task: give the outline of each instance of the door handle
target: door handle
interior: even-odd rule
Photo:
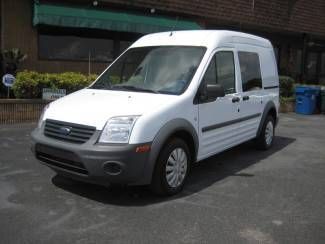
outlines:
[[[240,100],[240,98],[238,97],[233,97],[232,100],[233,103],[239,102]]]
[[[249,100],[249,96],[243,96],[243,101]]]

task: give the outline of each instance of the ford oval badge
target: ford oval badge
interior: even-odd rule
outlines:
[[[65,135],[66,136],[70,134],[71,130],[71,128],[67,127],[61,127],[59,128],[59,132],[61,135]]]

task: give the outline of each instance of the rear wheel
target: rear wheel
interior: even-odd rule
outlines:
[[[177,138],[173,138],[162,149],[158,158],[152,180],[151,187],[154,193],[161,195],[172,195],[177,193],[181,191],[184,185],[187,175],[188,175],[191,158],[188,146],[182,139]]]
[[[262,150],[266,150],[270,148],[272,146],[274,138],[274,127],[275,123],[273,117],[270,115],[268,115],[268,116],[264,122],[261,133],[260,134],[255,140],[255,143],[257,148]]]

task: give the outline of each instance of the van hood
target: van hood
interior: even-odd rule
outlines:
[[[154,111],[173,102],[178,96],[162,94],[157,94],[138,92],[117,91],[107,90],[83,89],[55,101],[50,104],[44,115],[43,119],[50,119],[91,126],[95,126],[97,130],[102,130],[108,119],[115,116],[136,115],[143,115],[151,111]]]

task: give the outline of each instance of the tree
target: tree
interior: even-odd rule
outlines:
[[[3,69],[5,73],[9,73],[15,75],[20,64],[21,63],[27,58],[27,55],[22,53],[19,48],[12,48],[14,49],[4,50],[2,53],[2,61]]]
[[[2,84],[2,76],[7,73],[11,74],[15,76],[17,72],[17,70],[21,62],[22,63],[27,57],[27,55],[22,53],[18,48],[12,48],[14,49],[5,50],[1,52],[1,49],[0,52],[0,98],[6,96],[7,92],[8,92],[6,87]]]

